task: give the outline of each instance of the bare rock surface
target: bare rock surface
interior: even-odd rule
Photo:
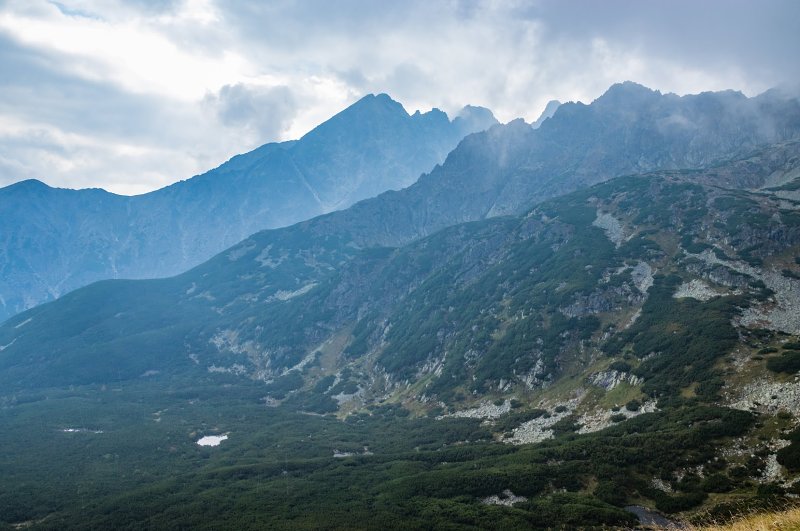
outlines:
[[[628,419],[635,417],[644,413],[648,413],[656,411],[656,401],[650,401],[641,405],[639,409],[635,411],[630,411],[625,408],[621,408],[617,411],[601,409],[582,415],[579,420],[581,427],[577,433],[590,433],[602,430],[614,424],[610,417],[621,414]]]
[[[634,386],[639,385],[644,381],[642,379],[632,374],[613,370],[608,370],[591,374],[587,380],[589,384],[605,389],[606,391],[610,391],[619,385],[626,382]]]
[[[500,495],[492,495],[482,499],[481,503],[488,505],[512,506],[516,503],[524,502],[528,500],[527,497],[514,495],[512,491],[508,489],[504,489]]]
[[[742,387],[736,396],[730,400],[730,407],[747,411],[757,411],[763,413],[775,413],[782,410],[793,412],[800,411],[800,376],[796,376],[793,381],[784,383],[776,382],[771,382],[765,379],[757,380]]]
[[[466,410],[458,411],[438,418],[452,417],[457,418],[475,418],[492,419],[497,418],[504,414],[508,413],[511,408],[511,402],[507,400],[501,405],[497,405],[490,403],[485,403],[477,407]]]
[[[598,211],[596,219],[593,221],[592,225],[602,229],[606,234],[609,240],[613,242],[618,249],[626,237],[625,236],[622,225],[614,216],[608,213],[602,213]]]
[[[645,294],[653,284],[653,271],[650,265],[645,262],[640,261],[636,266],[634,266],[631,273],[633,282],[639,291]]]
[[[698,279],[694,279],[679,286],[673,295],[674,298],[692,298],[701,301],[706,301],[719,295],[721,295],[705,282]]]
[[[800,334],[800,281],[787,277],[776,271],[759,269],[743,262],[723,260],[719,258],[709,249],[699,254],[692,256],[700,259],[710,265],[721,265],[732,270],[762,281],[768,288],[775,292],[774,296],[769,301],[744,309],[738,322],[745,326],[757,326],[793,334]]]
[[[564,402],[557,404],[564,407],[562,411],[553,411],[551,415],[547,417],[543,416],[523,423],[512,431],[512,436],[504,441],[513,444],[526,444],[540,442],[554,437],[552,427],[555,423],[571,414],[575,410],[582,400],[585,395],[585,390],[579,388],[575,393],[574,397]],[[544,401],[539,403],[539,407],[546,409],[551,408],[554,404]]]

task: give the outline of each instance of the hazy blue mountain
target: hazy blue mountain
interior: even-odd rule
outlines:
[[[347,210],[313,220],[307,225],[314,234],[346,234],[359,246],[399,246],[452,225],[501,215],[520,214],[543,200],[618,176],[667,169],[701,168],[720,161],[745,155],[759,145],[800,138],[800,101],[771,91],[751,99],[732,91],[685,96],[665,95],[628,81],[611,87],[605,94],[589,105],[578,103],[564,103],[536,130],[520,119],[466,137],[445,161],[408,188],[357,203]]]
[[[109,278],[146,278],[172,275],[186,270],[259,230],[284,226],[338,209],[387,190],[403,188],[413,183],[421,173],[439,164],[464,136],[497,123],[490,111],[469,105],[452,121],[440,110],[409,115],[401,104],[384,94],[365,97],[296,141],[266,145],[234,158],[212,171],[147,194],[131,197],[119,196],[99,190],[68,190],[51,188],[38,181],[25,181],[0,189],[0,319],[97,280]]]
[[[450,200],[473,211],[461,213],[468,219],[521,212],[535,202],[616,176],[656,170],[701,167],[718,159],[745,152],[756,145],[796,138],[800,135],[800,102],[771,91],[751,99],[732,91],[683,96],[660,93],[630,82],[615,85],[590,105],[569,102],[558,107],[554,115],[535,130],[518,121],[465,139],[441,170],[453,176],[438,180],[451,183],[458,173],[460,186],[447,194]]]
[[[557,100],[550,100],[545,107],[545,108],[537,120],[532,123],[532,128],[536,129],[547,119],[553,116],[558,108],[562,104]]]

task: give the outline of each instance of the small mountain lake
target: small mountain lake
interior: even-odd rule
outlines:
[[[219,446],[221,442],[228,439],[228,435],[227,434],[223,435],[213,435],[205,436],[199,439],[196,443],[201,446]]]
[[[641,526],[653,526],[660,529],[669,530],[679,530],[686,529],[686,526],[678,522],[673,521],[645,507],[639,506],[626,506],[625,510],[634,514],[639,518]]]

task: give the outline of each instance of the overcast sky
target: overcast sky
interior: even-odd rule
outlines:
[[[752,96],[776,85],[796,86],[800,80],[800,0],[587,1],[371,0],[270,1],[178,0],[0,0],[0,186],[35,177],[57,187],[100,187],[123,194],[142,193],[208,170],[232,156],[267,142],[296,138],[367,93],[387,92],[410,112],[438,107],[451,114],[467,104],[488,106],[503,123],[519,116],[533,122],[549,99],[591,101],[616,81],[633,80],[665,92],[687,93],[733,88]]]

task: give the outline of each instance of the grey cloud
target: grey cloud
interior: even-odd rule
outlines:
[[[159,185],[160,177],[175,171],[173,178],[180,177],[187,167],[183,162],[175,158],[166,161],[160,157],[153,158],[138,154],[130,155],[111,153],[108,145],[86,145],[62,142],[52,130],[34,128],[10,136],[6,135],[0,136],[0,187],[28,178],[39,179],[53,186],[75,188],[124,186],[126,190],[143,192]]]
[[[382,85],[393,87],[397,97],[401,99],[424,99],[428,94],[429,88],[435,75],[424,70],[417,65],[407,62],[403,62],[395,67],[391,73],[384,79]]]
[[[278,49],[291,49],[315,47],[319,42],[334,38],[340,40],[345,36],[358,41],[361,36],[379,31],[384,31],[392,25],[401,25],[425,4],[417,2],[378,2],[367,0],[343,0],[332,2],[325,0],[310,0],[299,2],[288,0],[279,0],[271,2],[252,2],[244,0],[216,2],[227,23],[234,31],[239,32],[249,40],[265,42]]]
[[[214,107],[221,122],[229,127],[246,127],[254,129],[264,142],[276,139],[289,126],[297,111],[297,103],[290,88],[286,86],[267,87],[251,86],[239,83],[234,85],[227,85],[221,88],[218,94],[207,96],[206,101]]]
[[[314,0],[303,2],[218,2],[231,29],[257,49],[262,48],[263,58],[275,60],[276,51],[305,50],[311,54],[337,43],[345,54],[356,48],[362,60],[379,62],[380,50],[362,51],[366,47],[378,47],[393,36],[403,36],[409,43],[418,40],[436,42],[435,35],[445,32],[448,26],[462,22],[482,25],[496,35],[519,33],[520,39],[509,37],[501,43],[486,41],[480,43],[489,49],[497,45],[520,42],[533,24],[543,32],[542,46],[555,49],[580,43],[587,45],[594,39],[603,39],[628,50],[640,50],[644,58],[679,63],[711,74],[728,69],[740,69],[745,75],[760,76],[770,85],[800,79],[800,63],[796,59],[796,52],[800,47],[800,33],[795,29],[800,16],[800,3],[795,0],[766,0],[759,2],[740,0],[672,0],[668,2],[645,2],[630,0],[611,0],[600,2],[594,0],[521,2],[493,2],[474,0],[435,2],[412,0],[391,3],[353,0],[330,2]],[[367,78],[374,78],[372,71],[380,68],[381,64],[363,64],[360,68]],[[562,63],[560,69],[567,72],[572,65]],[[499,55],[509,54],[509,50],[498,50]],[[450,58],[444,55],[440,59],[445,64]],[[441,52],[431,48],[431,55]],[[523,56],[529,50],[519,49]]]
[[[370,82],[361,70],[357,68],[350,68],[345,70],[332,69],[331,73],[337,78],[349,86],[361,92],[370,92]]]
[[[352,0],[329,2],[314,0],[306,2],[216,2],[227,28],[267,72],[288,69],[332,76],[344,82],[354,94],[388,92],[412,108],[442,107],[452,111],[469,102],[492,107],[504,121],[520,116],[535,120],[548,100],[593,99],[614,82],[630,79],[669,91],[717,90],[728,87],[744,90],[751,94],[779,84],[800,80],[800,64],[793,55],[800,45],[793,21],[800,19],[800,1],[768,0],[758,3],[729,0],[646,2],[630,0],[589,1],[511,1],[453,0],[445,3],[414,0],[393,3]]]
[[[59,0],[47,0],[48,3],[55,6],[63,13],[70,16],[76,16],[90,18],[105,18],[110,15],[119,14],[126,14],[159,15],[171,12],[180,6],[182,0]]]
[[[146,13],[153,13],[158,14],[175,10],[177,6],[181,5],[181,0],[126,0],[126,5],[139,9]]]
[[[48,2],[56,7],[59,11],[65,15],[70,16],[97,19],[100,18],[96,15],[87,11],[82,10],[78,8],[72,8],[54,0],[48,0]]]
[[[745,0],[672,0],[668,2],[643,2],[628,0],[608,0],[601,2],[584,0],[573,2],[540,2],[527,15],[541,19],[551,38],[567,40],[601,38],[640,49],[646,57],[665,57],[693,67],[714,70],[725,68],[739,68],[753,75],[768,76],[771,84],[800,78],[800,66],[796,54],[800,46],[800,34],[797,30],[797,22],[800,18],[800,3],[795,0],[767,0],[756,2]]]

